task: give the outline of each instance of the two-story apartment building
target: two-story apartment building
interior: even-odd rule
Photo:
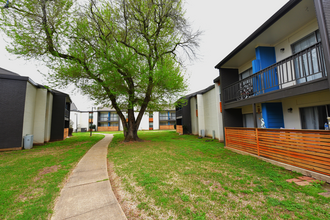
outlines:
[[[330,115],[330,79],[329,75],[330,69],[330,49],[329,45],[330,21],[330,2],[323,0],[291,0],[285,5],[258,29],[215,66],[220,71],[221,99],[223,110],[223,127],[260,127],[262,118],[266,128],[317,129],[324,129],[324,124],[328,123],[327,119]]]
[[[176,119],[176,114],[175,110],[164,110],[159,112],[159,130],[169,130],[174,129],[174,127]]]
[[[219,71],[219,76],[221,88],[221,100],[223,108],[222,113],[226,148],[258,156],[259,158],[278,165],[285,164],[285,168],[297,171],[316,178],[330,182],[330,144],[330,131],[325,129],[330,120],[330,43],[330,1],[324,0],[291,0],[215,66]]]
[[[23,148],[23,138],[27,135],[33,135],[33,144],[44,144],[45,142],[61,140],[65,139],[68,135],[70,116],[70,106],[71,100],[69,95],[46,87],[35,82],[31,79],[5,69],[0,68],[0,119],[1,123],[0,130],[0,151],[5,150],[17,150]]]
[[[123,131],[123,127],[120,119],[118,115],[114,109],[103,107],[94,107],[92,111],[81,111],[76,108],[72,108],[71,112],[71,116],[73,123],[73,128],[75,132],[81,132],[88,131],[91,124],[95,125],[97,131]],[[163,111],[149,111],[144,114],[140,123],[138,130],[167,130],[174,129],[175,119],[175,110],[165,110]],[[138,117],[138,112],[135,112],[135,117]],[[122,113],[127,117],[126,111]]]
[[[191,134],[200,136],[204,137],[205,136],[211,137],[223,141],[224,137],[223,136],[222,117],[221,113],[222,109],[220,102],[220,89],[219,76],[214,80],[214,84],[204,89],[185,96],[181,99],[185,99],[187,102],[177,106],[176,111],[176,116],[177,132],[183,134]]]
[[[120,119],[118,115],[115,110],[109,109],[100,109],[98,112],[98,124],[97,122],[98,131],[119,131],[120,129]]]

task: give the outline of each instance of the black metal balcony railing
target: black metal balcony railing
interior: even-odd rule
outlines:
[[[109,122],[107,121],[112,122],[117,122],[119,120],[118,117],[100,117],[99,120],[101,122]]]
[[[176,116],[169,116],[171,117],[167,116],[160,116],[160,121],[165,121],[172,120],[176,120]]]
[[[182,116],[182,109],[180,109],[176,111],[176,117]]]
[[[245,99],[280,89],[283,89],[295,85],[311,81],[313,80],[327,77],[327,72],[325,66],[323,51],[321,43],[318,43],[296,54],[285,59],[262,70],[244,79],[230,85],[224,88],[224,102],[226,103]]]
[[[70,111],[66,109],[65,110],[65,119],[69,119],[70,117]]]

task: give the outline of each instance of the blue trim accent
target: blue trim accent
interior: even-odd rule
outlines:
[[[258,94],[262,92],[262,88],[264,93],[280,89],[279,88],[279,86],[272,87],[274,86],[272,85],[278,85],[277,68],[273,69],[268,71],[265,71],[262,75],[257,76],[253,78],[253,87],[254,93],[258,95]],[[253,73],[256,73],[276,63],[276,59],[275,48],[273,47],[258,47],[255,49],[256,55],[256,60],[253,60],[252,63]],[[262,76],[263,80],[261,82],[261,77]]]

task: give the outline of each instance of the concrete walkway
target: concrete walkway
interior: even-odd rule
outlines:
[[[107,148],[113,137],[113,135],[105,135],[105,137],[91,148],[80,161],[62,190],[54,209],[54,213],[51,219],[53,220],[74,219],[85,220],[90,219],[125,220],[127,219],[118,202],[112,190],[109,180],[107,169]]]

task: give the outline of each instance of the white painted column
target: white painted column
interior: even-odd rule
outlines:
[[[159,112],[153,112],[153,130],[159,130]]]
[[[199,94],[197,96],[198,117],[198,130],[199,128],[198,133],[200,137],[201,135],[201,130],[205,130],[205,126],[204,113],[204,106],[203,95]]]
[[[217,112],[216,116],[217,116],[218,127],[218,131],[216,135],[222,143],[224,140],[223,132],[223,128],[222,113],[220,111],[220,89],[221,87],[217,84],[219,83],[215,83],[215,103],[217,103],[216,108],[216,112]]]
[[[45,140],[45,133],[46,117],[47,97],[47,89],[44,89],[40,88],[38,89],[37,89],[35,106],[34,119],[34,126],[33,133],[34,137],[33,138],[33,143],[39,144],[43,144]]]
[[[51,121],[52,115],[53,99],[53,95],[52,93],[48,91],[47,94],[46,114],[45,117],[45,126],[44,141],[47,142],[50,140],[51,130]]]

